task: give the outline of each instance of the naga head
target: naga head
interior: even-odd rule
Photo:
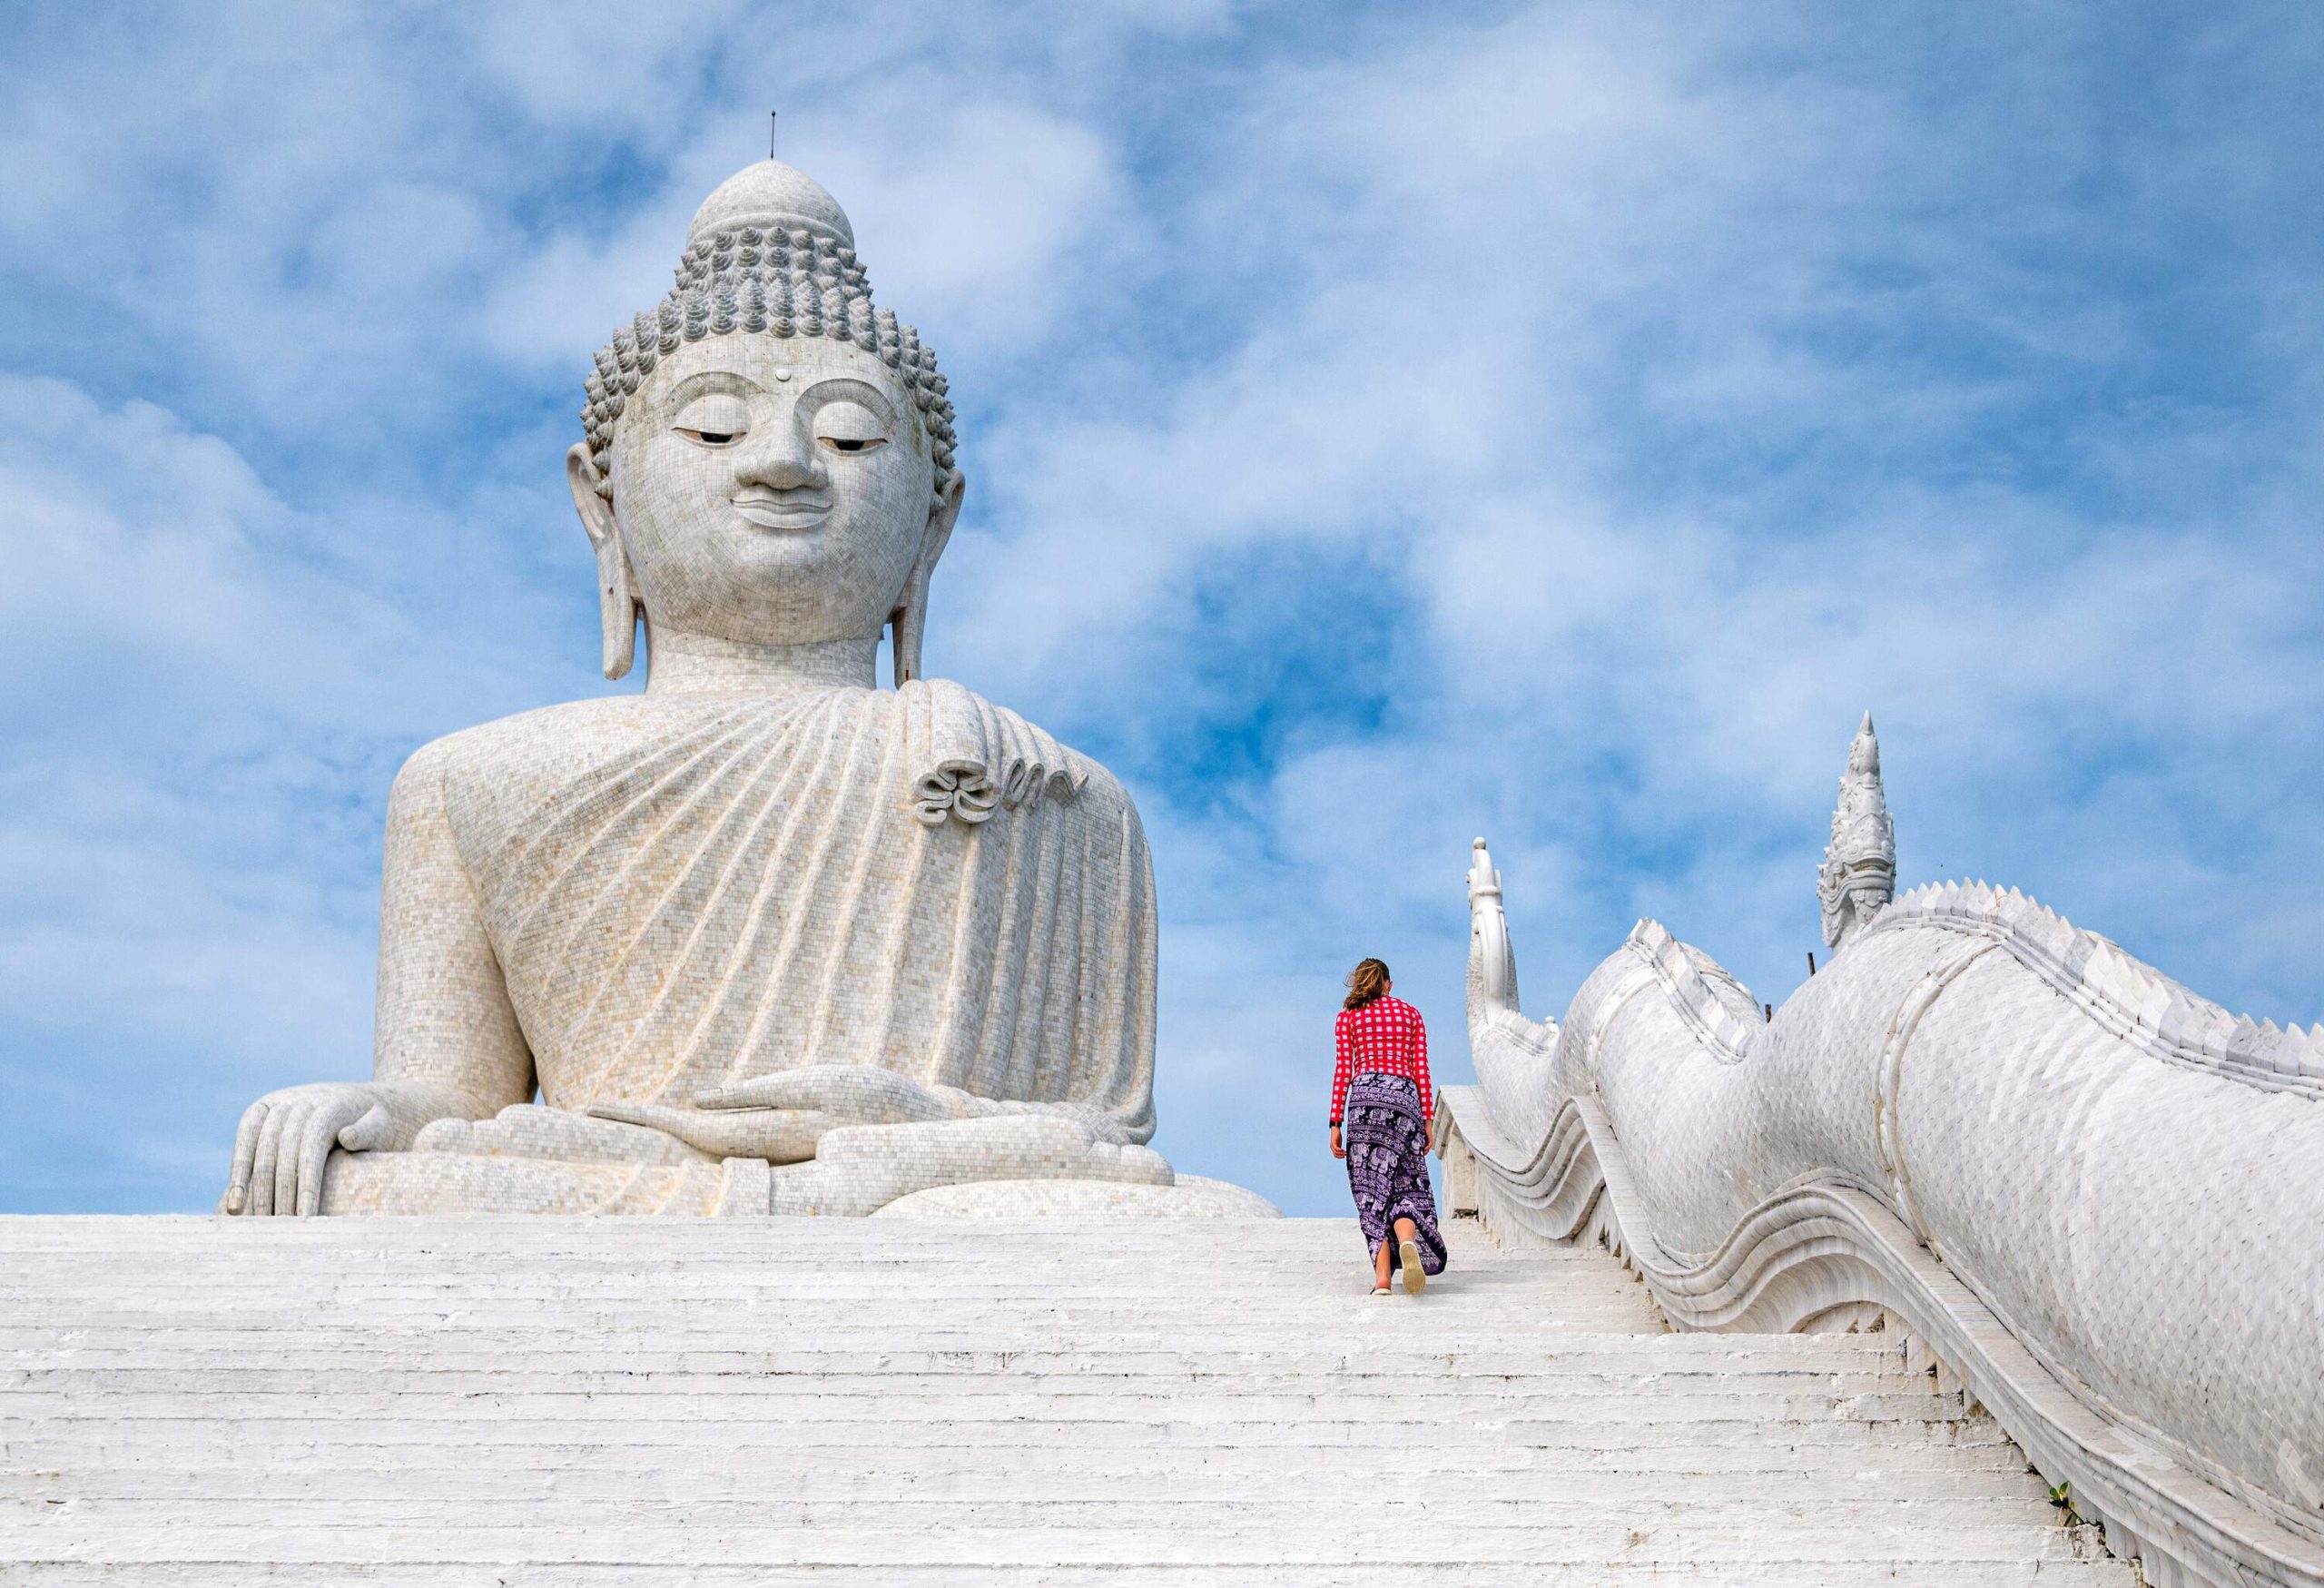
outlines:
[[[872,641],[891,628],[898,684],[919,675],[930,578],[955,522],[965,484],[954,459],[953,411],[932,354],[890,311],[875,308],[846,214],[818,183],[789,165],[768,159],[722,182],[694,216],[673,291],[597,351],[582,415],[586,437],[566,457],[573,498],[597,557],[606,676],[629,671],[641,607],[648,626],[756,646]]]
[[[1836,952],[1870,922],[1894,899],[1896,867],[1894,834],[1881,779],[1879,746],[1871,716],[1867,711],[1851,745],[1832,821],[1830,840],[1817,880],[1826,942]]]

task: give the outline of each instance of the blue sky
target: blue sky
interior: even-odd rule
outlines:
[[[1123,774],[1155,842],[1164,921],[1158,1145],[1183,1168],[1245,1181],[1296,1212],[1338,1212],[1345,1191],[1320,1145],[1336,981],[1360,954],[1387,957],[1459,1080],[1467,841],[1488,833],[1505,874],[1528,1011],[1551,1015],[1639,915],[1654,915],[1780,1002],[1819,946],[1813,877],[1848,737],[1866,707],[1879,718],[1904,877],[2013,883],[2240,1011],[2305,1024],[2324,1014],[2324,631],[2319,631],[2324,19],[2309,6],[1661,6],[797,5],[289,7],[24,8],[0,74],[0,549],[10,666],[0,731],[0,1210],[186,1210],[213,1202],[240,1109],[271,1086],[368,1073],[380,814],[393,768],[424,739],[487,717],[600,691],[590,564],[560,478],[590,350],[664,288],[693,204],[764,147],[765,110],[783,108],[783,149],[847,205],[877,291],[939,350],[959,403],[969,507],[936,584],[929,664],[1042,722]]]

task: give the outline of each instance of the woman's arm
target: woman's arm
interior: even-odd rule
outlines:
[[[1342,1141],[1342,1127],[1345,1094],[1350,1082],[1353,1055],[1345,1013],[1344,1010],[1334,1021],[1335,1063],[1330,1106],[1331,1149],[1334,1158],[1345,1157]]]
[[[1330,1104],[1330,1122],[1336,1129],[1342,1124],[1346,1093],[1352,1078],[1353,1050],[1345,1011],[1335,1020],[1334,1033],[1335,1061]]]
[[[1416,1081],[1424,1121],[1433,1125],[1433,1093],[1430,1076],[1427,1039],[1424,1021],[1415,1009],[1413,1021],[1416,1047]]]

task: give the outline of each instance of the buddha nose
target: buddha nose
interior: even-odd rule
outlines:
[[[828,484],[829,475],[816,453],[814,441],[798,427],[778,424],[755,428],[734,450],[737,483],[783,490],[822,488]]]

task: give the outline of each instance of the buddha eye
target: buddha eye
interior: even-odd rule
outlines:
[[[879,419],[860,404],[841,399],[824,405],[815,415],[814,431],[817,441],[826,449],[842,455],[859,455],[873,451],[888,443]]]
[[[743,403],[732,396],[715,393],[705,395],[686,405],[676,417],[673,424],[674,432],[697,445],[715,449],[729,446],[748,432],[747,412]]]

